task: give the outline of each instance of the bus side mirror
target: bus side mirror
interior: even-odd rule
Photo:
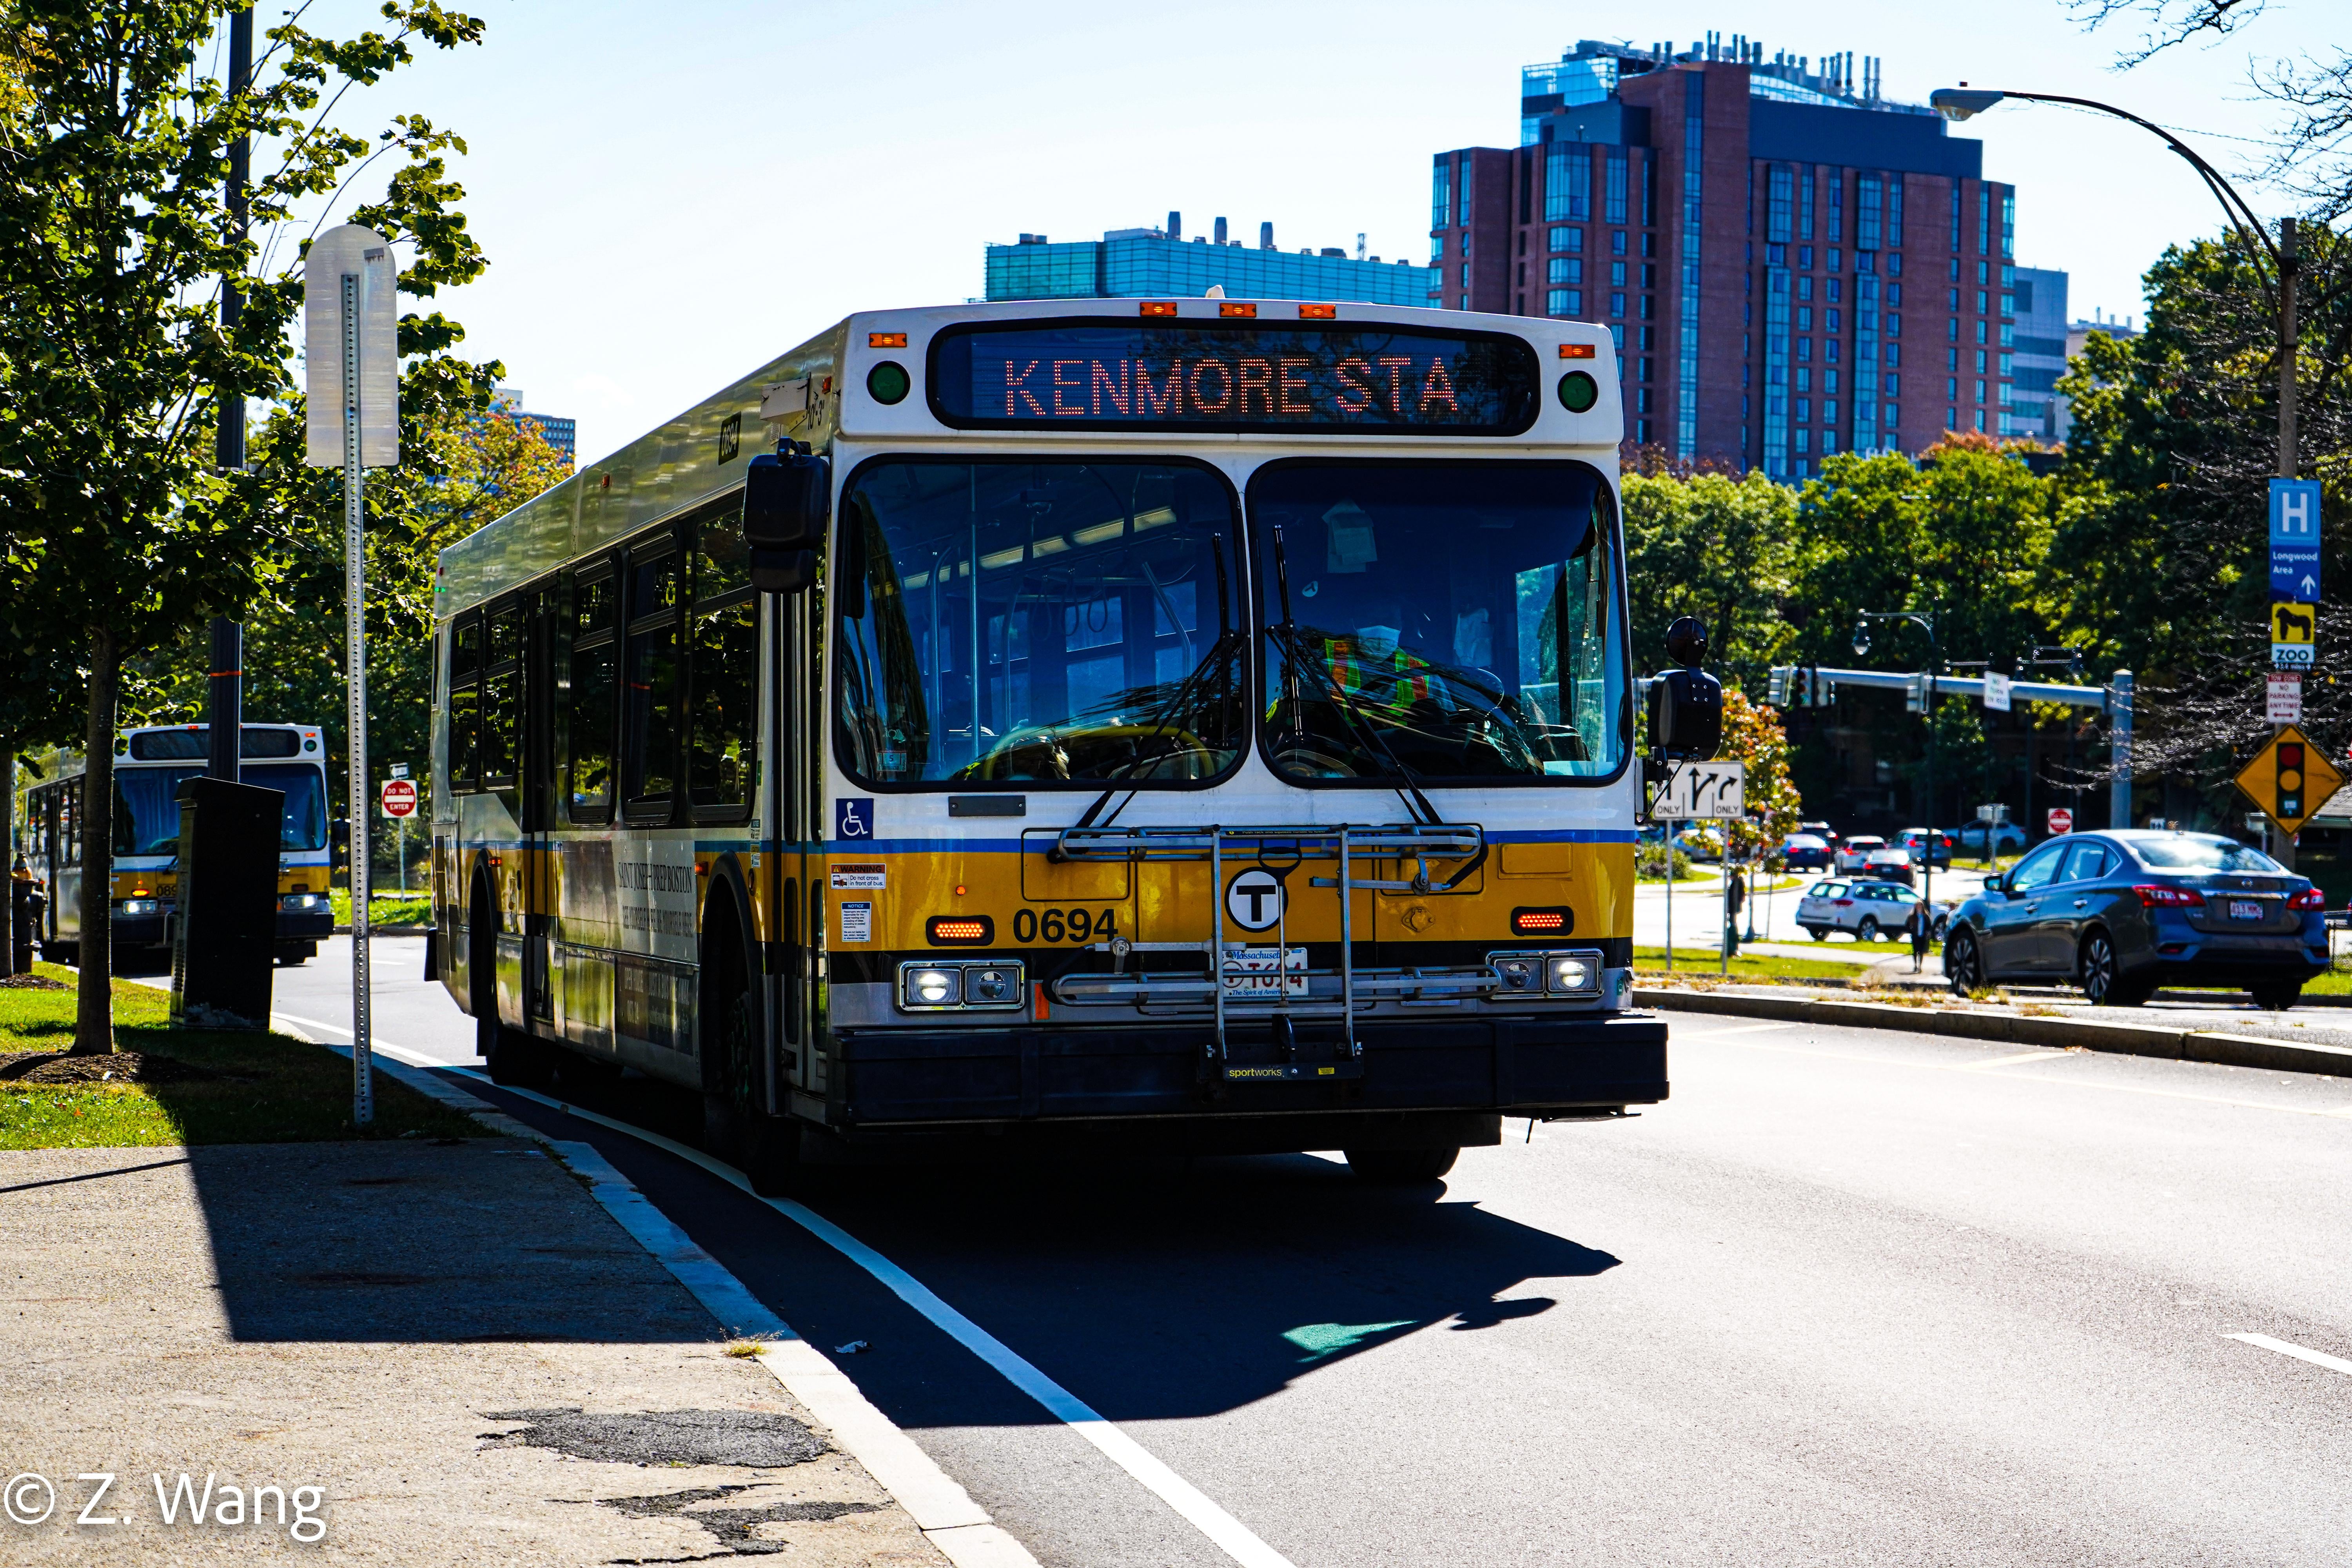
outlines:
[[[1672,624],[1666,637],[1668,653],[1684,668],[1662,672],[1652,680],[1649,692],[1648,726],[1650,751],[1654,755],[1670,760],[1705,761],[1714,759],[1722,745],[1723,701],[1720,681],[1699,668],[1708,647],[1705,628],[1694,618],[1684,616]]]
[[[803,590],[814,581],[816,552],[824,543],[830,506],[829,464],[825,458],[798,449],[753,458],[747,468],[742,523],[754,587],[761,593],[786,594]]]

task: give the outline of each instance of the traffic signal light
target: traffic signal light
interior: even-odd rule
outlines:
[[[2305,745],[2300,742],[2280,742],[2276,747],[2276,790],[2279,806],[2278,816],[2290,818],[2301,816],[2305,769]]]
[[[1793,668],[1775,667],[1770,669],[1768,683],[1768,704],[1777,708],[1789,706],[1797,671]]]
[[[1906,689],[1906,712],[1924,713],[1927,710],[1927,699],[1928,679],[1925,673],[1910,676]]]

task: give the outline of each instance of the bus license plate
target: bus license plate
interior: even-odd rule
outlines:
[[[2231,900],[2229,905],[2230,918],[2235,921],[2260,921],[2264,917],[2261,902],[2251,900]]]
[[[1285,995],[1296,998],[1307,995],[1306,948],[1289,947],[1280,951],[1278,966],[1276,948],[1249,948],[1238,954],[1225,954],[1223,976],[1226,1003],[1273,1002]]]

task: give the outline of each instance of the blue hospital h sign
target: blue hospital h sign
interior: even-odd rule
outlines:
[[[2269,539],[2271,596],[2275,601],[2312,604],[2320,598],[2320,484],[2315,480],[2272,479],[2269,495]]]

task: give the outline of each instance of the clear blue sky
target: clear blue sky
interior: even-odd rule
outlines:
[[[1429,155],[1452,146],[1516,144],[1517,68],[1558,55],[1580,36],[1688,44],[1711,27],[1819,58],[1836,49],[1883,57],[1886,94],[1911,102],[1956,79],[2109,99],[2185,131],[2232,175],[2248,165],[2267,115],[2247,87],[2248,58],[2320,47],[2326,5],[2280,4],[2230,44],[2181,50],[2124,74],[2110,68],[2126,28],[2084,35],[2054,0],[1855,5],[1834,26],[1798,0],[1699,6],[1666,0],[1633,7],[1285,0],[1164,6],[1047,3],[718,4],[715,0],[469,0],[490,25],[484,47],[431,59],[362,100],[357,113],[421,110],[467,137],[466,210],[493,264],[483,280],[446,299],[476,355],[501,358],[533,409],[578,418],[582,457],[595,458],[854,309],[957,300],[982,292],[982,244],[1028,231],[1076,239],[1183,213],[1188,231],[1225,215],[1248,243],[1269,219],[1281,247],[1368,244],[1374,254],[1425,259]],[[1965,128],[1986,142],[1986,173],[2019,185],[2018,260],[2071,271],[2074,312],[2139,313],[2138,275],[2167,243],[2211,231],[2219,215],[2186,167],[2143,131],[2058,109],[2006,108]],[[326,0],[310,14],[320,26],[359,25],[373,7]]]

